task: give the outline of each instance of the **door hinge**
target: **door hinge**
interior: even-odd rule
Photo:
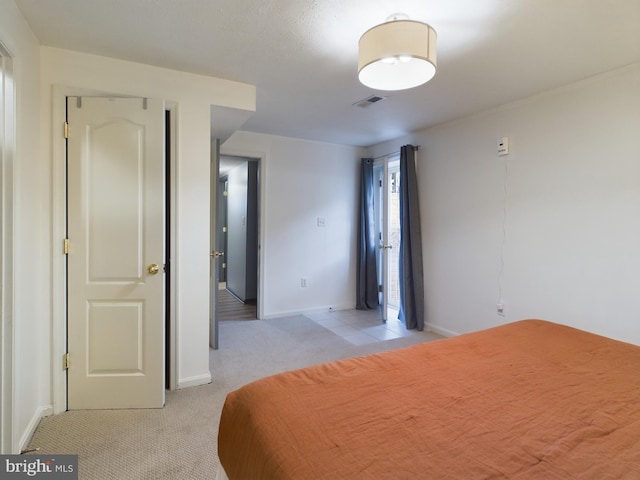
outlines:
[[[66,237],[63,241],[63,253],[66,255],[70,254],[69,253],[70,248],[69,243],[69,239],[67,238]]]
[[[69,138],[69,126],[68,122],[65,121],[64,124],[64,138],[67,139]]]
[[[222,232],[225,233],[227,232],[227,227],[225,226],[223,227],[222,228]]]
[[[67,370],[70,366],[70,355],[68,352],[64,354],[63,359],[63,369]]]
[[[225,264],[223,261],[222,266],[222,268],[225,269],[227,268],[226,262]]]
[[[228,191],[223,191],[223,196],[227,197],[228,195]]]

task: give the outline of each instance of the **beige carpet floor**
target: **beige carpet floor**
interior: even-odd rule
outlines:
[[[167,393],[165,408],[155,410],[122,410],[72,411],[42,419],[28,447],[36,450],[38,454],[79,454],[79,480],[148,480],[169,480],[214,479],[217,466],[217,431],[221,409],[227,393],[257,378],[287,370],[347,357],[368,354],[441,338],[428,332],[401,338],[356,347],[304,316],[294,316],[280,319],[224,322],[220,323],[220,350],[211,351],[210,360],[213,380],[211,384]]]

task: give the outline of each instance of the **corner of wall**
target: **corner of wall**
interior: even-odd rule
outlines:
[[[179,379],[177,386],[178,390],[187,388],[209,384],[212,382],[212,376],[210,372],[206,374],[202,375],[183,378]]]
[[[27,425],[21,437],[18,445],[19,451],[13,453],[20,453],[24,451],[28,447],[35,432],[39,424],[42,419],[49,416],[53,414],[53,407],[50,405],[39,407],[30,420]],[[34,445],[34,448],[37,448],[37,445]]]

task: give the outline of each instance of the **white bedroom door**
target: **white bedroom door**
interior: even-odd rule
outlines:
[[[68,409],[158,408],[164,405],[165,384],[164,339],[164,191],[164,101],[138,98],[71,97],[67,100],[69,130],[68,141],[68,257]]]

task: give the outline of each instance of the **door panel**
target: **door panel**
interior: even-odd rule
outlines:
[[[385,322],[388,320],[387,310],[388,304],[388,288],[386,279],[388,274],[388,253],[385,247],[387,244],[387,219],[388,215],[386,190],[387,192],[387,160],[384,158],[374,163],[374,182],[376,183],[374,191],[374,211],[376,239],[377,243],[376,262],[376,266],[378,285],[378,294],[379,304],[382,305],[382,317]]]
[[[389,160],[387,180],[387,211],[388,211],[386,228],[387,232],[387,238],[386,243],[389,247],[387,250],[387,286],[387,306],[388,312],[393,312],[393,315],[397,316],[400,304],[399,287],[399,264],[400,242],[400,195],[399,187],[400,183],[399,158]]]
[[[68,98],[68,236],[70,243],[68,258],[68,348],[71,363],[68,373],[68,409],[115,408],[160,408],[164,403],[164,281],[162,261],[164,257],[164,110],[162,101],[125,98],[84,98]]]
[[[144,348],[141,335],[143,328],[143,302],[100,302],[88,301],[88,308],[88,374],[93,375],[119,373],[122,374],[143,374],[144,370],[141,361]],[[114,345],[119,345],[119,351],[117,356],[110,348]]]
[[[399,217],[399,160],[396,156],[392,158],[384,157],[375,161],[374,168],[374,180],[376,184],[374,203],[374,211],[376,234],[378,242],[378,249],[376,257],[378,277],[379,295],[379,302],[382,306],[383,320],[387,321],[390,316],[397,316],[399,308],[399,264],[398,260],[400,242]]]

